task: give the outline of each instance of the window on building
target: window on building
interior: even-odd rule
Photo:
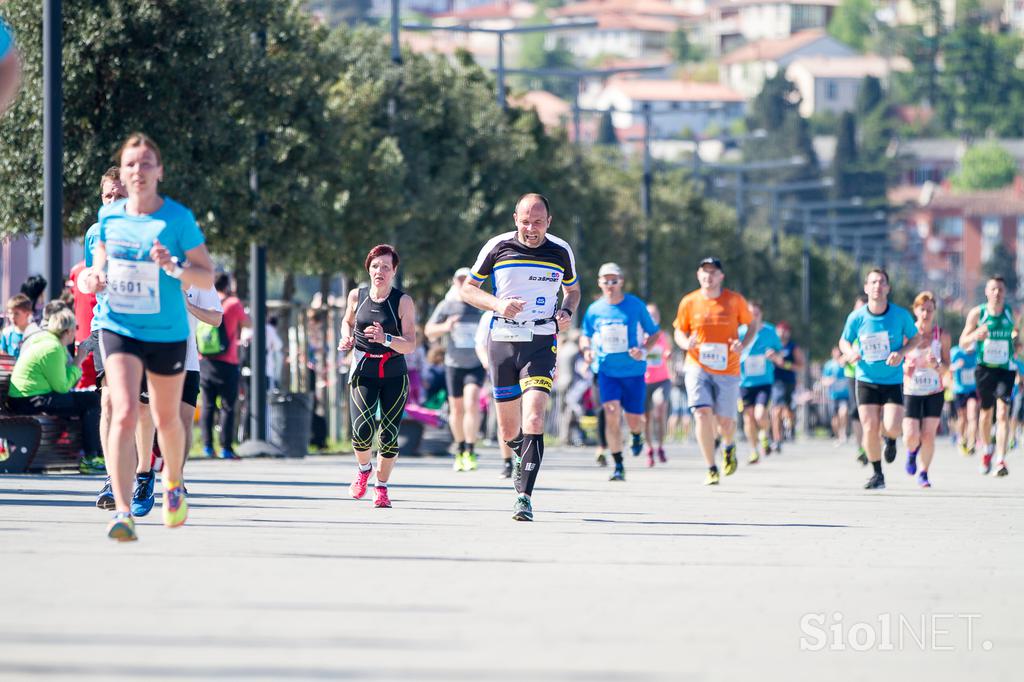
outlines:
[[[824,91],[826,100],[833,101],[838,98],[838,84],[833,80],[829,79],[824,81]]]
[[[963,219],[959,216],[949,216],[945,217],[940,217],[935,220],[936,229],[939,235],[950,237],[962,237],[963,233]]]
[[[797,5],[795,4],[791,6],[791,31],[795,32],[806,29],[826,26],[825,9],[823,6],[819,6]]]
[[[982,224],[982,229],[981,260],[982,264],[987,263],[992,257],[994,250],[1001,240],[1001,227],[999,217],[983,217]]]

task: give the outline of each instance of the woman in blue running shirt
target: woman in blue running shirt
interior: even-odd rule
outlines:
[[[139,389],[144,371],[148,383],[150,407],[164,459],[164,524],[169,527],[181,526],[188,516],[182,477],[184,457],[184,427],[179,415],[189,326],[183,290],[191,286],[209,289],[213,284],[213,266],[201,231],[189,209],[157,192],[164,173],[159,148],[144,134],[134,133],[124,142],[119,153],[121,178],[128,192],[128,198],[100,209],[100,234],[95,247],[93,266],[83,273],[82,291],[105,291],[96,308],[93,327],[99,329],[107,388],[111,393],[111,423],[108,440],[112,447],[107,455],[117,511],[108,531],[109,537],[121,541],[136,539],[130,508],[135,468],[133,442],[139,407]]]
[[[2,116],[13,102],[18,92],[21,82],[21,75],[20,58],[14,43],[13,34],[5,22],[0,17],[0,116]]]

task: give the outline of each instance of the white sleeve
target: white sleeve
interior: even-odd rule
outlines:
[[[218,294],[214,288],[204,289],[194,287],[190,287],[187,293],[190,302],[195,306],[202,309],[219,312],[223,312],[222,305]]]

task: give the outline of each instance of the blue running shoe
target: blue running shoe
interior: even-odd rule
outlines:
[[[906,473],[912,476],[917,473],[917,465],[916,458],[919,450],[907,451],[907,452],[907,459],[905,467]]]
[[[239,460],[242,458],[232,451],[228,449],[222,449],[219,454],[219,458],[225,460]]]
[[[111,480],[108,475],[103,486],[96,499],[96,507],[103,510],[110,511],[115,510],[115,502],[112,490]]]
[[[632,435],[631,450],[634,457],[639,456],[643,448],[644,442],[642,433],[633,433]]]
[[[206,458],[211,459],[215,457],[215,453],[213,448],[209,446],[203,446],[203,457]]]
[[[154,491],[155,477],[155,473],[151,471],[146,473],[136,475],[136,484],[133,495],[131,506],[131,512],[134,517],[145,517],[151,510],[155,501]]]

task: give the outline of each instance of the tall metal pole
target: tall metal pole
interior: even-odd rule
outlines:
[[[645,301],[649,301],[651,297],[650,283],[651,279],[651,223],[652,209],[651,202],[652,180],[652,168],[650,147],[651,139],[651,127],[652,121],[651,106],[649,102],[642,102],[642,114],[644,118],[643,157],[643,171],[640,200],[642,212],[644,217],[643,226],[643,246],[641,254],[641,292]]]
[[[805,390],[810,391],[812,387],[810,369],[810,325],[811,303],[811,288],[810,284],[811,270],[810,245],[810,215],[808,211],[803,227],[801,301],[801,308],[803,327],[807,336],[807,342],[805,350],[804,366],[802,371]],[[810,405],[808,400],[803,403],[802,416],[805,432],[811,434],[810,421]]]
[[[504,43],[505,33],[498,33],[497,60],[497,100],[499,105],[503,110],[507,108],[505,85],[505,72]]]
[[[62,243],[63,239],[62,218],[63,199],[62,194],[63,137],[62,120],[62,13],[61,0],[44,0],[43,11],[43,54],[44,158],[43,162],[44,184],[43,190],[44,206],[44,259],[49,298],[58,299],[64,289]]]
[[[400,0],[391,0],[391,24],[390,28],[391,38],[391,59],[394,64],[401,64],[401,53],[399,41],[400,21]]]
[[[266,428],[267,391],[266,366],[266,247],[253,242],[250,246],[250,272],[254,274],[251,278],[250,304],[253,333],[251,344],[251,366],[252,374],[250,378],[251,394],[250,425],[253,438],[258,441],[265,441],[267,437]]]

